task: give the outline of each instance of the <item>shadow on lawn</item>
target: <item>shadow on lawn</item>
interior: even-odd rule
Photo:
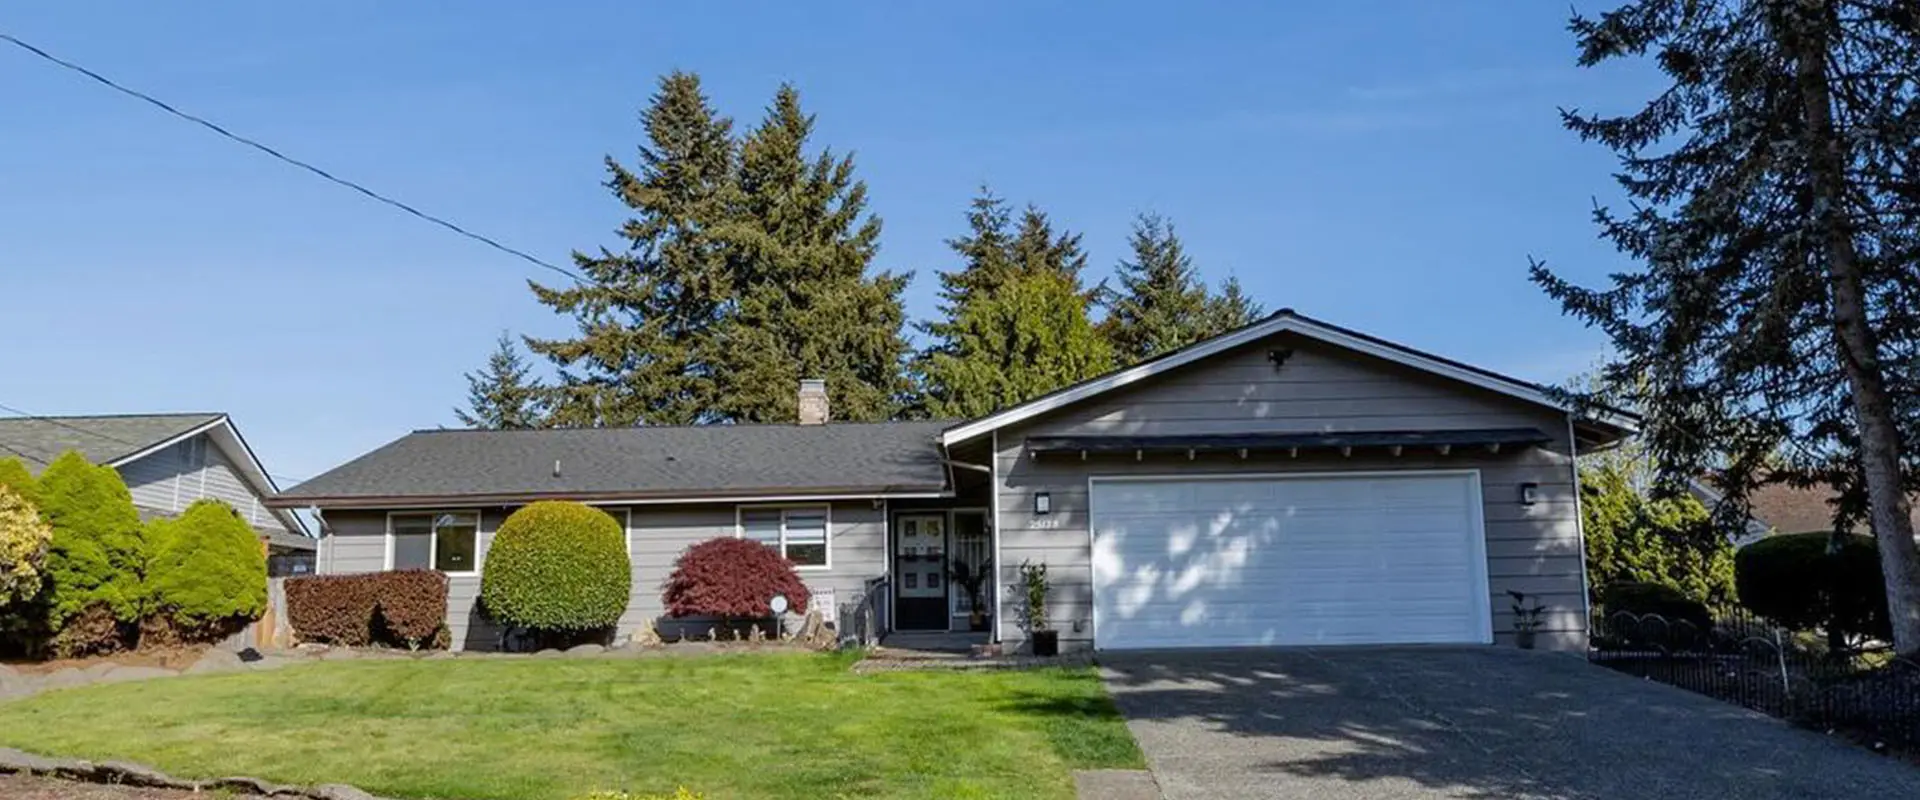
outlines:
[[[1103,658],[1108,686],[1156,765],[1196,773],[1229,767],[1251,773],[1361,783],[1387,779],[1442,791],[1448,796],[1485,798],[1694,797],[1764,798],[1876,794],[1920,797],[1920,771],[1785,728],[1750,712],[1692,695],[1627,679],[1569,657],[1501,650],[1433,648],[1170,654]],[[1086,713],[1088,709],[1069,702],[1059,713]],[[1225,732],[1229,738],[1199,735],[1195,731]]]

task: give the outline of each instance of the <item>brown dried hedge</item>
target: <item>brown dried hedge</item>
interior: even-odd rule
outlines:
[[[349,646],[386,644],[412,648],[443,645],[447,603],[447,577],[441,572],[428,570],[404,570],[369,574],[288,578],[285,585],[288,621],[297,637],[303,641]]]

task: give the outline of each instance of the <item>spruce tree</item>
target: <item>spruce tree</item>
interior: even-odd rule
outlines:
[[[714,359],[720,409],[728,420],[739,422],[791,422],[797,418],[796,388],[802,378],[825,379],[834,418],[857,421],[888,420],[900,411],[908,386],[903,371],[908,347],[902,335],[905,316],[900,297],[909,277],[886,272],[871,273],[882,222],[867,211],[867,186],[854,177],[853,157],[807,151],[815,119],[802,110],[797,90],[783,84],[762,121],[741,142],[737,189],[729,223],[720,229],[739,299],[724,318]]]
[[[1865,510],[1878,543],[1896,648],[1909,655],[1920,652],[1920,567],[1906,489],[1916,484],[1913,438],[1920,433],[1920,306],[1913,302],[1916,193],[1910,165],[1920,133],[1920,104],[1910,80],[1920,69],[1920,24],[1911,5],[1899,0],[1639,0],[1597,17],[1573,18],[1582,64],[1646,57],[1664,74],[1666,85],[1645,106],[1619,117],[1566,113],[1569,129],[1618,153],[1621,186],[1634,203],[1628,213],[1595,212],[1604,236],[1640,265],[1615,275],[1605,289],[1582,288],[1535,263],[1531,276],[1571,314],[1607,331],[1618,354],[1604,369],[1612,385],[1635,388],[1649,447],[1672,481],[1714,470],[1731,501],[1723,511],[1741,516],[1746,492],[1766,481],[1830,485],[1841,491],[1840,516]]]
[[[1230,276],[1222,284],[1219,293],[1208,297],[1206,311],[1207,323],[1203,338],[1214,336],[1249,325],[1266,315],[1261,305],[1245,294],[1241,284],[1236,277]]]
[[[455,414],[461,423],[471,428],[486,429],[523,429],[536,427],[542,424],[548,394],[545,388],[529,378],[530,367],[521,356],[516,342],[504,331],[497,341],[497,349],[489,356],[485,370],[464,374],[470,389],[467,409],[456,409]]]
[[[970,234],[948,244],[966,263],[958,270],[942,273],[942,318],[922,328],[934,341],[916,360],[916,372],[925,393],[927,410],[936,417],[962,418],[979,416],[1106,372],[1114,366],[1114,351],[1089,318],[1092,296],[1078,280],[1086,259],[1076,234],[1055,234],[1045,214],[1029,206],[1015,231],[1004,203],[983,189],[969,213]]]
[[[1215,334],[1214,307],[1171,223],[1157,214],[1140,214],[1136,219],[1128,241],[1133,258],[1121,261],[1115,269],[1120,288],[1101,294],[1107,314],[1102,326],[1119,359],[1129,362],[1140,361],[1190,344]]]
[[[552,424],[570,426],[694,423],[713,420],[717,390],[713,366],[715,330],[735,293],[723,249],[712,233],[728,216],[735,158],[730,121],[713,111],[696,75],[677,71],[663,78],[641,119],[648,138],[631,170],[609,156],[607,187],[634,213],[618,231],[625,244],[618,250],[603,248],[596,254],[575,253],[574,261],[589,283],[559,288],[529,282],[537,300],[557,312],[574,317],[580,330],[577,338],[527,341],[533,351],[550,359],[560,370],[560,383],[553,395]]]

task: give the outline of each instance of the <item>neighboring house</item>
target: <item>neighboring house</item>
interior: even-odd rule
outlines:
[[[143,519],[173,516],[185,510],[193,501],[207,497],[226,501],[257,530],[269,547],[271,572],[278,575],[311,572],[315,541],[297,515],[288,509],[268,507],[265,500],[277,493],[277,487],[226,414],[218,413],[162,414],[0,418],[0,458],[19,456],[36,475],[66,450],[77,451],[91,462],[114,467],[124,480]]]
[[[1748,520],[1742,535],[1732,539],[1736,548],[1743,547],[1769,535],[1833,531],[1838,493],[1828,486],[1803,488],[1780,483],[1770,483],[1752,490],[1748,497]],[[1725,497],[1704,480],[1695,480],[1691,487],[1693,494],[1710,509],[1715,508]],[[1920,497],[1915,497],[1914,522],[1916,529],[1920,529]],[[1868,533],[1868,524],[1863,520],[1848,532]]]
[[[322,521],[322,574],[430,566],[450,573],[455,646],[486,647],[498,640],[473,608],[490,537],[513,508],[536,499],[561,498],[596,504],[624,523],[635,579],[622,633],[650,621],[670,632],[659,589],[685,547],[713,536],[746,536],[782,550],[827,607],[847,607],[872,590],[889,631],[967,631],[969,609],[948,578],[952,563],[994,564],[991,629],[975,636],[1020,645],[1026,638],[1019,567],[1046,563],[1054,587],[1044,615],[1067,646],[1109,648],[1511,641],[1510,589],[1548,606],[1539,637],[1550,648],[1584,648],[1587,616],[1583,553],[1572,467],[1577,450],[1608,446],[1628,433],[1622,422],[1578,419],[1541,387],[1284,311],[1255,324],[975,420],[829,425],[821,383],[801,383],[801,424],[512,431],[423,431],[408,435],[278,496],[272,506],[316,509]]]

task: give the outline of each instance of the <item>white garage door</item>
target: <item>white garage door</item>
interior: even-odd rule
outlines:
[[[1091,491],[1095,646],[1106,649],[1385,643],[1491,642],[1490,607],[1478,480],[1475,473],[1358,474],[1214,479],[1093,479]]]

